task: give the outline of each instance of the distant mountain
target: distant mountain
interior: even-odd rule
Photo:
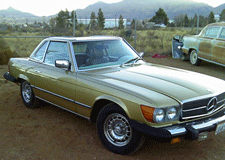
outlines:
[[[14,18],[18,17],[29,18],[37,18],[38,16],[33,15],[33,14],[20,11],[15,9],[11,7],[7,8],[9,9],[4,10],[0,10],[0,17]]]
[[[224,10],[222,9],[225,9],[225,3],[213,9],[213,12],[216,14],[222,14],[220,13]]]
[[[145,19],[149,19],[153,17],[160,7],[166,12],[170,20],[177,16],[181,14],[186,14],[190,17],[192,17],[196,14],[202,15],[207,17],[212,10],[216,14],[220,14],[225,7],[225,3],[219,6],[214,8],[204,3],[198,3],[191,0],[139,0],[141,1],[135,0],[124,0],[117,3],[113,3],[109,4],[100,1],[89,6],[84,9],[77,9],[76,11],[78,19],[90,19],[91,12],[95,12],[96,16],[97,16],[99,8],[101,8],[104,14],[105,18],[110,19],[115,18],[119,18],[120,15],[127,19],[132,19],[136,18],[141,20]],[[33,23],[35,21],[40,22],[44,21],[48,21],[49,19],[57,16],[57,14],[52,16],[45,17],[45,19],[42,17],[36,16],[30,13],[23,12],[15,9],[11,7],[7,8],[9,9],[4,10],[0,10],[0,24],[2,21],[6,21],[10,23],[25,23],[27,18],[29,23]]]
[[[35,21],[41,21],[42,19],[42,17],[39,17],[34,15],[30,13],[23,12],[15,9],[11,7],[7,8],[9,9],[4,10],[0,10],[0,18],[4,21],[6,21],[12,23],[25,23],[27,18],[28,20],[28,22],[33,23]],[[14,22],[15,21],[17,22]]]
[[[115,18],[117,15],[117,19],[122,14],[124,18],[131,19],[136,18],[141,19],[152,18],[158,10],[159,8],[163,8],[164,10],[167,14],[170,19],[172,19],[176,16],[180,14],[186,14],[190,17],[192,17],[196,14],[202,15],[207,17],[212,10],[216,14],[221,13],[222,10],[225,9],[224,4],[218,7],[214,8],[204,3],[198,3],[191,0],[182,0],[184,1],[178,0],[139,0],[141,1],[133,0],[123,0],[123,1],[116,3],[109,4],[107,3],[102,2],[98,2],[89,6],[84,9],[80,9],[76,10],[76,12],[78,16],[78,18],[90,18],[91,12],[95,12],[97,16],[98,10],[100,8],[101,8],[104,14],[105,18]]]

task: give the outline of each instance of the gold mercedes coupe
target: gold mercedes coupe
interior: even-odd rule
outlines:
[[[96,124],[99,137],[104,146],[109,150],[115,153],[122,154],[131,154],[138,150],[144,142],[145,137],[151,136],[161,140],[170,140],[172,144],[179,142],[182,138],[194,140],[197,139],[207,139],[207,132],[214,131],[216,135],[225,130],[225,81],[212,77],[184,70],[153,64],[145,62],[142,57],[144,53],[138,53],[123,39],[119,37],[94,36],[81,38],[71,37],[52,37],[43,40],[28,58],[11,58],[8,64],[10,70],[3,76],[8,80],[14,82],[20,85],[20,90],[22,99],[25,105],[30,108],[34,108],[42,104],[39,102],[44,101],[88,119],[92,122]]]

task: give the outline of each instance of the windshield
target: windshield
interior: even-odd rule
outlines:
[[[96,68],[115,65],[121,65],[125,63],[130,60],[137,58],[138,56],[134,50],[125,42],[122,40],[105,40],[103,41],[99,41],[79,42],[73,42],[73,47],[75,56],[77,63],[78,69],[80,70]]]

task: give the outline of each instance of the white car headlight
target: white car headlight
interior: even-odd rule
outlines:
[[[163,122],[165,117],[165,111],[162,109],[156,109],[154,113],[154,121],[157,123]]]
[[[174,107],[170,108],[169,108],[167,112],[167,116],[168,120],[173,120],[175,117],[176,119],[176,117],[178,113],[176,108]]]

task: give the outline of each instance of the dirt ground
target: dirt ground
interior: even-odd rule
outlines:
[[[53,159],[57,160],[66,159],[64,160],[77,159],[83,160],[90,159],[109,159],[134,160],[155,159],[159,160],[176,159],[210,159],[225,159],[225,131],[216,136],[211,132],[208,139],[204,141],[189,141],[183,140],[181,143],[172,145],[169,143],[161,143],[148,139],[146,141],[143,147],[136,153],[132,155],[126,156],[117,155],[110,152],[104,148],[99,139],[96,132],[96,125],[80,117],[51,105],[46,104],[36,109],[29,109],[24,106],[21,99],[18,86],[10,82],[3,81],[3,73],[7,71],[7,66],[0,66],[0,160],[23,159],[27,160],[34,159]],[[220,66],[204,62],[199,67],[193,66],[188,62],[184,62],[180,60],[175,60],[170,57],[166,58],[155,59],[151,58],[146,58],[146,61],[189,70],[214,76],[225,80],[225,68]]]

